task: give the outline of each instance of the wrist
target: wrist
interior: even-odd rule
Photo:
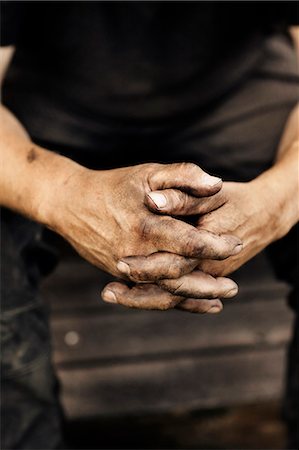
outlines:
[[[257,190],[257,197],[261,202],[261,215],[267,218],[265,226],[269,235],[270,242],[277,240],[286,235],[291,228],[295,225],[299,218],[298,191],[298,169],[293,165],[292,170],[286,165],[278,163],[249,183]]]
[[[82,171],[87,170],[86,169],[70,159],[49,151],[44,151],[42,164],[46,167],[46,171],[41,171],[40,178],[33,186],[33,197],[36,196],[34,217],[37,221],[54,230],[59,229],[59,223],[63,220],[66,203],[65,202],[65,192],[67,189],[70,179]]]

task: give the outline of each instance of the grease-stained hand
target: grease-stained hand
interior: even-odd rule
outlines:
[[[188,258],[168,252],[158,252],[145,256],[132,256],[124,258],[118,263],[119,270],[131,281],[144,284],[136,284],[130,287],[121,282],[114,282],[107,285],[102,293],[103,299],[108,302],[121,304],[125,306],[146,309],[169,309],[176,307],[193,312],[203,313],[208,312],[218,312],[223,308],[220,299],[231,298],[237,294],[239,288],[232,280],[222,277],[215,277],[198,269],[194,270],[199,264],[199,258]],[[184,192],[177,189],[169,189],[162,191],[149,193],[146,198],[146,203],[149,208],[157,213],[163,213],[179,215],[200,215],[205,218],[208,213],[221,211],[229,201],[227,194],[222,190],[210,197],[201,198],[196,200]],[[238,254],[242,249],[241,241],[231,254]],[[209,231],[202,229],[200,230],[209,236]],[[216,235],[220,235],[222,231],[218,229]]]
[[[219,236],[196,227],[168,215],[158,215],[148,208],[146,202],[152,202],[149,196],[152,191],[167,190],[175,193],[175,189],[183,191],[188,202],[190,212],[194,213],[202,208],[202,197],[209,197],[219,191],[222,185],[221,180],[207,174],[194,164],[148,164],[106,171],[95,171],[81,167],[65,178],[65,182],[56,198],[57,204],[54,216],[48,220],[52,228],[70,242],[80,255],[93,264],[116,276],[125,277],[120,263],[127,255],[151,255],[158,252],[171,252],[178,261],[184,261],[184,266],[179,269],[180,276],[194,269],[197,258],[223,259],[238,251],[240,243],[239,239],[228,235]],[[150,282],[156,278],[147,270],[147,278]],[[209,200],[207,203],[217,208],[217,203]],[[168,277],[177,276],[177,272],[173,275],[170,267]],[[185,262],[183,255],[194,259]],[[205,211],[213,208],[205,206]]]
[[[247,183],[227,182],[223,184],[222,190],[211,198],[221,206],[209,212],[205,212],[197,218],[197,228],[202,231],[212,232],[216,234],[225,233],[239,237],[243,244],[243,250],[221,261],[206,259],[199,261],[194,271],[176,279],[167,279],[166,272],[163,267],[167,268],[171,263],[173,256],[167,253],[156,254],[154,263],[158,268],[156,282],[160,290],[155,290],[156,299],[153,295],[151,299],[147,292],[147,304],[153,304],[158,301],[158,295],[163,296],[162,289],[167,291],[177,296],[177,301],[170,305],[194,312],[205,312],[203,307],[197,299],[206,293],[205,286],[205,277],[209,277],[211,290],[206,298],[216,297],[223,298],[229,298],[237,293],[237,289],[232,288],[229,294],[218,288],[223,281],[228,279],[222,277],[233,272],[263,249],[278,237],[279,230],[276,229],[277,217],[279,209],[266,185],[258,179]],[[131,257],[123,260],[129,267],[130,280],[139,281],[145,280],[152,263],[151,258]],[[134,303],[138,302],[137,293],[141,293],[143,288],[140,284],[138,291],[133,288],[121,291],[117,292],[119,301],[123,304],[130,303],[129,297],[134,295]],[[167,213],[172,214],[172,206],[169,206]],[[167,192],[160,192],[156,194],[167,196]],[[171,200],[168,204],[173,206],[174,195]],[[174,205],[173,210],[177,212],[178,205]],[[156,207],[151,203],[150,207],[153,211]],[[113,285],[113,289],[117,289],[117,285]],[[185,263],[190,260],[185,257]],[[179,195],[184,197],[184,192]],[[156,211],[161,213],[160,208]],[[218,284],[214,283],[218,279]]]
[[[273,190],[261,179],[257,179],[247,183],[227,182],[223,184],[223,193],[227,199],[226,203],[219,209],[208,213],[197,220],[197,228],[200,230],[204,229],[217,234],[220,230],[224,233],[231,233],[241,239],[243,243],[243,250],[237,255],[232,255],[224,261],[213,261],[209,260],[201,261],[199,265],[200,269],[215,276],[223,276],[232,273],[278,238],[283,234],[278,226],[278,217],[281,213],[279,203],[273,194]]]

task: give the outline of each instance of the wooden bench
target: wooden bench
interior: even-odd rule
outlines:
[[[51,324],[53,333],[54,359],[62,385],[62,399],[68,417],[72,419],[116,415],[181,411],[226,406],[279,398],[282,392],[286,346],[291,334],[292,316],[285,302],[288,287],[275,280],[268,263],[262,254],[236,273],[234,279],[239,282],[240,292],[237,298],[226,301],[224,311],[219,315],[202,316],[183,313],[179,311],[153,312],[130,310],[117,306],[105,304],[100,298],[101,288],[110,278],[72,254],[62,262],[54,274],[46,280],[42,290],[51,307]]]

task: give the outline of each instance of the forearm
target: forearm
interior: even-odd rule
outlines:
[[[276,219],[277,225],[276,229],[277,235],[274,236],[274,240],[284,236],[290,229],[294,225],[298,222],[299,218],[299,124],[299,105],[298,103],[290,115],[285,127],[280,143],[277,150],[277,155],[275,163],[273,167],[260,176],[256,181],[261,184],[269,188],[273,196],[273,210],[276,205]],[[297,50],[297,57],[299,63],[299,26],[290,28],[290,32],[293,39],[294,45]],[[263,184],[265,180],[266,184]]]
[[[290,116],[285,128],[277,153],[277,157],[274,165],[254,181],[255,184],[261,186],[261,194],[265,193],[270,204],[264,206],[271,208],[276,220],[276,233],[274,240],[284,236],[290,229],[294,225],[299,221],[299,199],[298,195],[299,191],[299,132],[298,128],[299,120],[299,106],[297,106]]]
[[[27,216],[32,219],[50,226],[49,219],[49,206],[55,207],[53,203],[59,192],[60,188],[67,179],[78,166],[75,162],[54,153],[41,148],[34,144],[21,124],[4,106],[0,106],[1,110],[0,149],[0,204]]]

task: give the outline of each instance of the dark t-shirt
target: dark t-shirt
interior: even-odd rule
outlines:
[[[89,146],[89,137],[100,124],[121,121],[131,124],[161,122],[184,116],[194,109],[203,109],[228,92],[250,74],[263,58],[265,43],[274,30],[286,30],[288,25],[297,21],[296,2],[65,2],[2,2],[2,45],[15,44],[17,49],[4,86],[4,101],[20,118],[33,136],[50,141],[53,135],[64,144],[74,145],[71,136],[74,130],[78,144]]]

